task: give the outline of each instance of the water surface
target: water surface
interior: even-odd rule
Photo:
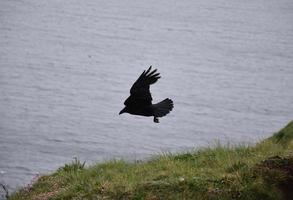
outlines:
[[[167,151],[173,152],[212,144],[217,140],[234,143],[254,143],[276,131],[293,118],[293,2],[289,0],[248,0],[244,1],[222,0],[177,1],[173,0],[153,1],[108,1],[90,1],[1,0],[0,5],[0,175],[0,182],[9,185],[10,190],[28,183],[37,173],[47,173],[71,161],[75,156],[84,162],[91,163],[113,158],[140,159]],[[154,101],[160,101],[168,97],[174,100],[175,108],[167,117],[162,118],[160,124],[153,123],[151,118],[127,115],[118,115],[133,83],[141,72],[150,65],[158,68],[162,78],[151,88]]]

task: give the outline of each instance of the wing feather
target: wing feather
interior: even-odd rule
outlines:
[[[150,91],[150,85],[156,83],[159,78],[161,78],[159,73],[156,73],[158,69],[156,69],[152,71],[152,66],[151,66],[147,69],[149,70],[144,70],[143,72],[135,82],[131,88],[130,91],[130,95],[126,100],[124,103],[127,106],[131,106],[136,107],[150,105],[152,104],[152,97]]]

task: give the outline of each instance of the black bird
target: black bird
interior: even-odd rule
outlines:
[[[168,98],[156,104],[152,104],[152,97],[150,91],[150,85],[155,83],[160,78],[159,73],[156,73],[157,69],[151,71],[152,67],[151,65],[148,70],[143,72],[136,81],[133,85],[130,90],[130,96],[126,99],[124,103],[125,107],[120,111],[119,115],[123,113],[127,113],[135,115],[150,116],[154,117],[153,121],[156,123],[160,123],[158,117],[162,117],[168,114],[173,108],[173,101]]]

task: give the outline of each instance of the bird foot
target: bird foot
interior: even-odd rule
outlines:
[[[159,123],[159,119],[156,117],[155,116],[153,121],[156,123]]]

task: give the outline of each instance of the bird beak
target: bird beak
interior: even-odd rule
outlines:
[[[126,107],[122,109],[119,113],[120,116],[121,114],[126,112]]]

